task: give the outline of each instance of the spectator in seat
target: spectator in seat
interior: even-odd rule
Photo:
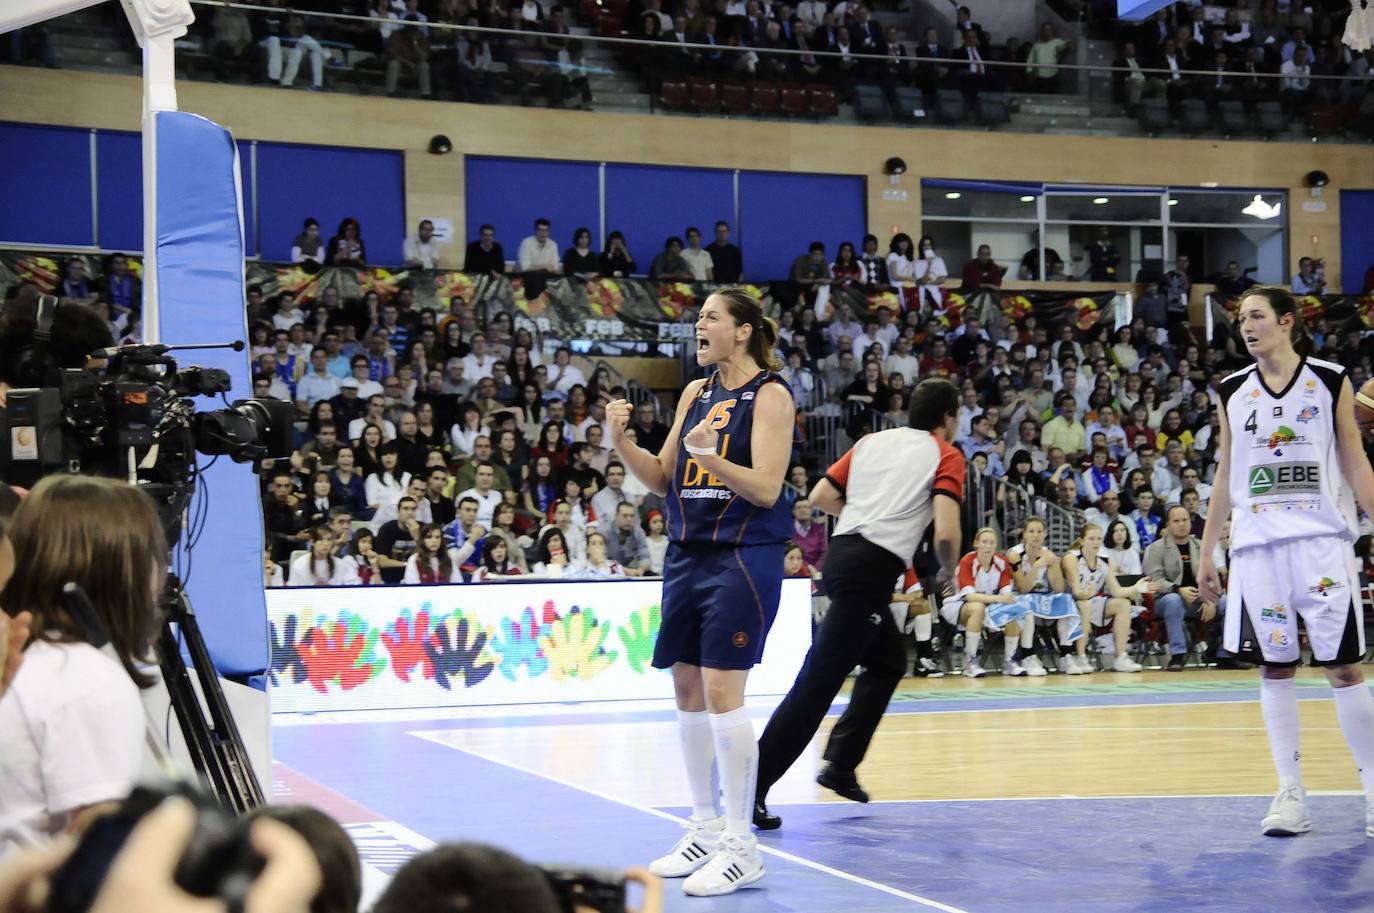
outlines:
[[[431,98],[430,42],[427,17],[419,9],[419,0],[405,0],[403,13],[388,10],[379,29],[384,44],[386,61],[385,87],[388,97],[396,97],[402,66],[415,73],[421,96]]]
[[[274,561],[279,564],[286,563],[293,550],[308,541],[309,537],[302,511],[301,498],[296,494],[290,472],[280,471],[272,474],[268,496],[263,503],[264,521],[268,544]]]
[[[384,583],[396,584],[403,582],[408,561],[415,552],[421,531],[421,524],[416,515],[416,499],[405,495],[396,504],[396,519],[387,521],[376,532],[374,542],[375,562]]]
[[[638,435],[638,446],[653,454],[659,453],[667,438],[670,428],[657,418],[657,401],[651,399],[640,403],[636,410],[636,421],[634,426]]]
[[[1167,532],[1145,550],[1144,569],[1146,576],[1154,581],[1156,589],[1154,613],[1164,619],[1168,633],[1170,659],[1165,671],[1181,672],[1186,663],[1188,649],[1185,622],[1186,618],[1198,618],[1204,626],[1203,637],[1209,644],[1218,644],[1220,620],[1215,604],[1200,602],[1196,575],[1201,559],[1201,543],[1191,532],[1192,522],[1188,510],[1179,504],[1168,510]]]
[[[353,562],[337,558],[332,553],[334,545],[334,534],[329,526],[321,524],[313,527],[310,531],[309,550],[291,562],[286,586],[334,586],[357,585],[361,583],[356,572],[356,566]]]
[[[916,66],[915,77],[917,86],[921,89],[927,107],[934,107],[936,95],[945,72],[945,66],[938,62],[951,56],[948,49],[940,43],[938,31],[931,26],[925,30],[923,40],[915,47],[915,55],[921,59]]]
[[[609,516],[610,522],[604,523],[601,529],[589,532],[587,536],[588,559],[592,557],[593,536],[603,536],[604,555],[622,568],[625,576],[638,577],[648,572],[650,567],[650,555],[647,537],[640,525],[635,505],[627,501],[622,501]]]
[[[682,252],[682,257],[687,264],[692,274],[692,281],[699,282],[708,282],[713,280],[713,260],[709,251],[702,247],[700,229],[690,225],[685,232],[686,246]]]
[[[832,277],[830,268],[826,261],[824,242],[815,241],[810,244],[808,253],[798,256],[793,262],[789,271],[789,278],[797,292],[806,303],[813,304],[816,300],[816,295],[820,288],[830,286]]]
[[[683,243],[680,238],[673,236],[666,239],[664,249],[654,258],[648,274],[651,281],[664,282],[693,282],[693,274],[685,259],[682,257]]]
[[[1211,72],[1206,76],[1200,78],[1200,93],[1211,106],[1235,97],[1238,88],[1228,71],[1233,69],[1227,48],[1223,47],[1217,50],[1210,60],[1208,68]]]
[[[465,557],[459,550],[445,547],[442,527],[432,523],[423,525],[417,538],[415,552],[407,559],[403,582],[407,584],[439,584],[463,582],[460,566]]]
[[[252,25],[247,15],[241,10],[224,5],[216,7],[212,23],[213,32],[209,47],[209,52],[217,81],[224,82],[229,79],[230,64],[246,64],[251,68],[255,46]]]
[[[742,255],[740,249],[730,241],[730,225],[725,221],[716,221],[714,228],[714,241],[705,248],[712,258],[712,267],[713,281],[728,284],[739,282],[743,275]]]
[[[600,258],[600,276],[608,278],[627,278],[637,272],[637,266],[626,246],[625,239],[622,233],[618,231],[613,231],[607,235],[606,245]]]
[[[371,515],[367,508],[365,481],[363,475],[357,468],[354,448],[345,445],[340,447],[336,453],[334,467],[330,470],[331,482],[337,502],[348,509],[360,519],[367,519]]]
[[[285,67],[281,74],[280,83],[283,87],[293,86],[303,54],[309,53],[311,72],[311,91],[321,91],[323,87],[323,71],[326,53],[318,40],[307,32],[306,20],[296,12],[288,9],[285,27],[286,35],[284,40],[292,44],[285,56]],[[271,50],[269,46],[269,77],[271,77]],[[281,0],[269,0],[273,6]]]
[[[1041,447],[1047,451],[1058,446],[1070,460],[1077,459],[1084,452],[1086,444],[1086,430],[1076,416],[1077,403],[1073,393],[1064,390],[1056,398],[1055,403],[1056,415],[1043,426],[1041,436]]]
[[[1191,68],[1191,63],[1183,57],[1175,40],[1171,37],[1163,45],[1159,59],[1154,62],[1153,68],[1168,72],[1163,75],[1162,88],[1172,107],[1191,95],[1191,79],[1181,71]],[[1153,84],[1159,84],[1159,80]]]
[[[1104,226],[1099,228],[1096,239],[1087,247],[1089,262],[1089,280],[1095,282],[1115,282],[1118,277],[1118,271],[1122,258],[1118,249],[1111,239],[1110,230]]]
[[[1291,286],[1293,293],[1301,295],[1322,295],[1325,291],[1324,270],[1318,268],[1321,262],[1305,256],[1299,259],[1299,272],[1292,279]]]
[[[977,248],[976,257],[968,262],[963,269],[961,289],[965,291],[970,291],[985,287],[1000,287],[1005,273],[1005,268],[996,263],[992,258],[990,245],[982,244]]]
[[[475,583],[492,582],[503,577],[520,576],[525,574],[525,570],[512,560],[513,551],[506,539],[494,536],[489,538],[480,563],[474,571],[471,580]]]
[[[464,272],[499,276],[505,272],[505,257],[501,244],[494,239],[494,226],[484,223],[479,229],[479,239],[469,243],[465,252]]]
[[[439,242],[434,239],[434,227],[431,220],[425,219],[418,224],[416,234],[405,239],[403,243],[403,265],[412,269],[433,269],[438,261],[439,253]]]
[[[1128,110],[1134,110],[1150,89],[1150,82],[1143,70],[1143,66],[1137,54],[1135,43],[1127,41],[1123,46],[1120,54],[1113,62],[1113,73],[1114,95],[1117,101],[1127,107]]]
[[[1032,92],[1053,94],[1060,92],[1060,70],[1058,65],[1071,49],[1071,44],[1057,35],[1053,24],[1046,22],[1041,25],[1037,41],[1031,45],[1026,65],[1028,88]]]
[[[1238,262],[1234,260],[1227,261],[1224,274],[1213,277],[1212,282],[1217,288],[1218,293],[1228,298],[1235,298],[1257,283],[1242,272]]]
[[[302,417],[309,415],[313,407],[323,401],[330,401],[341,392],[340,379],[330,372],[328,366],[328,354],[323,347],[316,347],[310,352],[310,370],[299,379],[296,389],[296,404],[297,414]]]
[[[591,506],[594,513],[605,526],[615,516],[620,503],[625,502],[635,503],[625,489],[626,479],[626,472],[622,463],[618,462],[608,462],[604,472],[604,485],[591,497]],[[589,448],[586,453],[590,453],[589,445],[583,445]],[[599,471],[592,467],[593,472]]]
[[[455,42],[456,70],[456,79],[453,97],[455,101],[483,104],[491,102],[495,97],[498,78],[493,69],[493,59],[490,41],[485,33],[465,32],[459,34]],[[481,25],[477,16],[469,14],[463,24],[472,29]],[[467,270],[486,273],[488,270]]]
[[[598,530],[592,530],[587,535],[587,554],[582,566],[582,575],[593,578],[622,578],[627,576],[627,569],[614,559],[608,556],[606,536]],[[635,531],[643,535],[636,525]]]
[[[803,494],[793,503],[792,512],[794,523],[791,539],[801,548],[805,563],[819,568],[828,544],[828,536],[825,522],[817,522],[810,500]]]
[[[475,500],[478,506],[477,521],[485,528],[491,528],[495,508],[504,500],[502,492],[494,488],[495,480],[494,468],[490,463],[482,462],[475,465],[473,472],[474,483],[472,487],[460,492],[456,497],[459,502],[469,498]]]
[[[830,78],[836,83],[836,94],[841,99],[847,101],[852,97],[855,82],[861,75],[860,61],[855,55],[860,52],[853,42],[852,35],[844,25],[840,24],[835,27],[834,35],[835,45],[832,51],[839,56],[826,58],[830,71]]]
[[[546,69],[546,90],[550,108],[560,108],[570,89],[581,95],[580,110],[591,110],[592,94],[586,68],[583,64],[582,41],[571,37],[563,6],[554,5],[550,11],[549,18],[541,44],[550,64]]]
[[[1307,32],[1305,28],[1296,27],[1291,30],[1290,37],[1281,47],[1280,59],[1284,63],[1292,61],[1297,55],[1299,49],[1304,50],[1306,60],[1310,61],[1314,55],[1312,46],[1307,42]]]
[[[563,252],[562,269],[564,275],[584,282],[596,278],[600,275],[600,255],[591,248],[592,237],[589,228],[579,227],[574,231],[573,244]]]
[[[534,224],[534,234],[522,240],[517,253],[517,268],[519,272],[545,277],[559,275],[561,268],[558,247],[549,237],[551,225],[548,219],[538,217]]]
[[[350,216],[341,221],[335,236],[330,239],[325,254],[326,265],[338,267],[350,267],[363,269],[367,267],[365,245],[361,237],[359,222]]]
[[[980,36],[977,31],[969,30],[964,32],[964,45],[950,52],[950,59],[956,62],[950,68],[950,74],[963,92],[970,107],[975,106],[977,94],[994,86],[984,59]]]
[[[309,457],[314,454],[322,468],[329,468],[335,465],[338,452],[341,448],[341,444],[338,439],[337,427],[331,419],[321,419],[317,426],[314,439],[308,442],[300,448],[301,457]],[[327,401],[322,404],[327,408],[331,405]]]

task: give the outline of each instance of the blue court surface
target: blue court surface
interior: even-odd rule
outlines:
[[[1150,757],[1140,757],[1130,771],[1103,771],[1135,785],[1140,795],[1115,798],[1056,797],[965,801],[769,804],[785,821],[783,829],[761,835],[769,874],[760,884],[725,898],[687,898],[669,881],[666,908],[672,911],[749,911],[753,913],[879,913],[941,909],[950,913],[1059,913],[1170,913],[1181,910],[1269,913],[1273,911],[1374,911],[1374,841],[1363,834],[1364,797],[1352,793],[1311,795],[1314,831],[1293,839],[1262,838],[1258,826],[1269,796],[1171,796],[1178,785],[1154,782]],[[568,714],[355,722],[294,721],[274,728],[276,799],[316,803],[346,823],[361,849],[372,892],[411,855],[444,840],[474,840],[505,846],[531,860],[622,867],[643,864],[672,845],[686,809],[642,806],[560,776],[560,764],[499,760],[443,740],[453,729],[661,720],[672,710],[605,712],[589,708],[586,715]],[[1111,686],[1055,689],[1029,701],[1038,708],[1143,701],[1138,685],[1114,694]],[[898,713],[948,710],[971,703],[988,710],[1026,706],[1025,698],[990,689],[981,696],[934,702],[906,695],[891,708]],[[1170,688],[1145,700],[1208,703],[1254,700],[1253,684],[1226,688]],[[937,745],[925,757],[913,758],[912,775],[939,761]],[[677,783],[679,771],[664,770],[663,781]],[[567,761],[585,769],[585,753]],[[1221,752],[1214,763],[1234,763]]]

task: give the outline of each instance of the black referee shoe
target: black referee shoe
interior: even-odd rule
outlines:
[[[854,772],[841,769],[832,764],[828,764],[817,776],[816,782],[820,785],[835,792],[842,797],[860,803],[866,803],[870,800],[868,794],[859,786]]]
[[[780,817],[769,812],[764,801],[760,799],[755,802],[753,814],[753,824],[759,830],[771,830],[779,828],[783,822]]]

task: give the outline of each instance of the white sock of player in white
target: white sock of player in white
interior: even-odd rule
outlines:
[[[679,736],[684,761],[687,772],[693,807],[693,816],[700,819],[712,819],[720,816],[715,761],[715,744],[711,726],[710,714],[705,710],[697,712],[678,710]]]
[[[1069,618],[1060,618],[1057,623],[1058,643],[1065,647],[1069,647],[1073,642],[1069,641],[1068,636],[1072,628],[1073,619]]]
[[[1295,682],[1294,678],[1276,679],[1261,677],[1260,682],[1260,702],[1273,758],[1281,786],[1302,785],[1300,762],[1300,721]]]
[[[979,647],[981,640],[981,631],[978,632],[966,631],[965,640],[964,654],[966,662],[971,661],[977,656]]]
[[[1374,698],[1367,684],[1363,683],[1332,689],[1338,721],[1351,749],[1360,772],[1363,788],[1367,795],[1374,795]]]
[[[749,835],[756,790],[758,755],[758,747],[753,728],[745,707],[723,713],[710,715],[710,724],[714,735],[715,751],[724,801],[727,834]]]
[[[1019,642],[1019,646],[1024,649],[1029,651],[1034,645],[1034,641],[1036,626],[1036,620],[1034,616],[1028,614],[1021,619],[1020,624],[1021,628]]]
[[[926,614],[917,616],[914,620],[914,630],[915,640],[919,642],[926,642],[932,640],[933,614],[928,613]]]

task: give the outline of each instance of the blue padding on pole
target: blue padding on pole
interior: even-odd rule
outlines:
[[[157,274],[160,301],[161,343],[174,344],[246,340],[244,261],[235,144],[227,130],[199,116],[178,112],[156,114],[157,177]],[[268,634],[262,575],[263,528],[258,483],[248,464],[236,464],[221,456],[202,477],[202,489],[196,496],[208,498],[207,518],[196,547],[188,588],[206,640],[218,668],[226,675],[250,675],[264,671],[268,664]],[[227,350],[187,353],[180,363],[227,369],[232,379],[232,397],[251,396],[248,355]],[[205,399],[201,408],[216,408],[217,402]]]

